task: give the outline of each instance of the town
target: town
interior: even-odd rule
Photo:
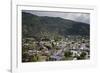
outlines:
[[[51,61],[60,61],[75,60],[86,60],[90,59],[90,41],[88,36],[72,35],[66,35],[68,36],[61,38],[63,37],[59,38],[61,37],[52,38],[42,37],[38,39],[34,37],[24,38],[22,40],[22,62],[36,62]]]

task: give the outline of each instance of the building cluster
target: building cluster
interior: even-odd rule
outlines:
[[[56,41],[53,39],[49,40],[47,39],[43,39],[39,41],[37,41],[33,38],[24,38],[22,44],[22,61],[25,62],[30,62],[45,61],[56,61],[71,60],[85,60],[90,58],[90,42],[88,37],[86,35],[85,37],[79,36],[69,36],[65,38],[58,41]]]

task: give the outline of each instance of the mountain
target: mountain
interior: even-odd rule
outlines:
[[[39,36],[43,35],[42,34],[51,36],[55,34],[58,35],[66,37],[68,35],[85,35],[89,36],[90,34],[90,25],[86,23],[78,22],[66,19],[65,19],[58,17],[54,17],[42,16],[38,16],[30,13],[22,12],[22,37],[30,37],[37,36],[35,37]]]

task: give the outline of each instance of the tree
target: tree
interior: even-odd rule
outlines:
[[[64,54],[64,55],[66,58],[71,57],[72,57],[72,55],[73,53],[69,51],[66,51]]]
[[[76,58],[79,60],[85,59],[86,55],[86,52],[83,52],[80,54],[81,55]]]

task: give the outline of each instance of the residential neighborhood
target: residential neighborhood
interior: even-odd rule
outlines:
[[[23,39],[23,45],[22,43],[23,49],[22,49],[23,51],[22,53],[23,57],[22,61],[25,62],[29,62],[33,61],[31,62],[42,61],[55,61],[70,60],[82,60],[89,59],[90,57],[90,48],[89,43],[90,45],[89,41],[89,37],[76,36],[75,35],[73,39],[73,36],[69,36],[66,38],[62,39],[58,41],[56,41],[52,39],[53,40],[49,39],[49,40],[44,38],[44,39],[39,40],[41,41],[37,41],[33,38],[27,38]]]

